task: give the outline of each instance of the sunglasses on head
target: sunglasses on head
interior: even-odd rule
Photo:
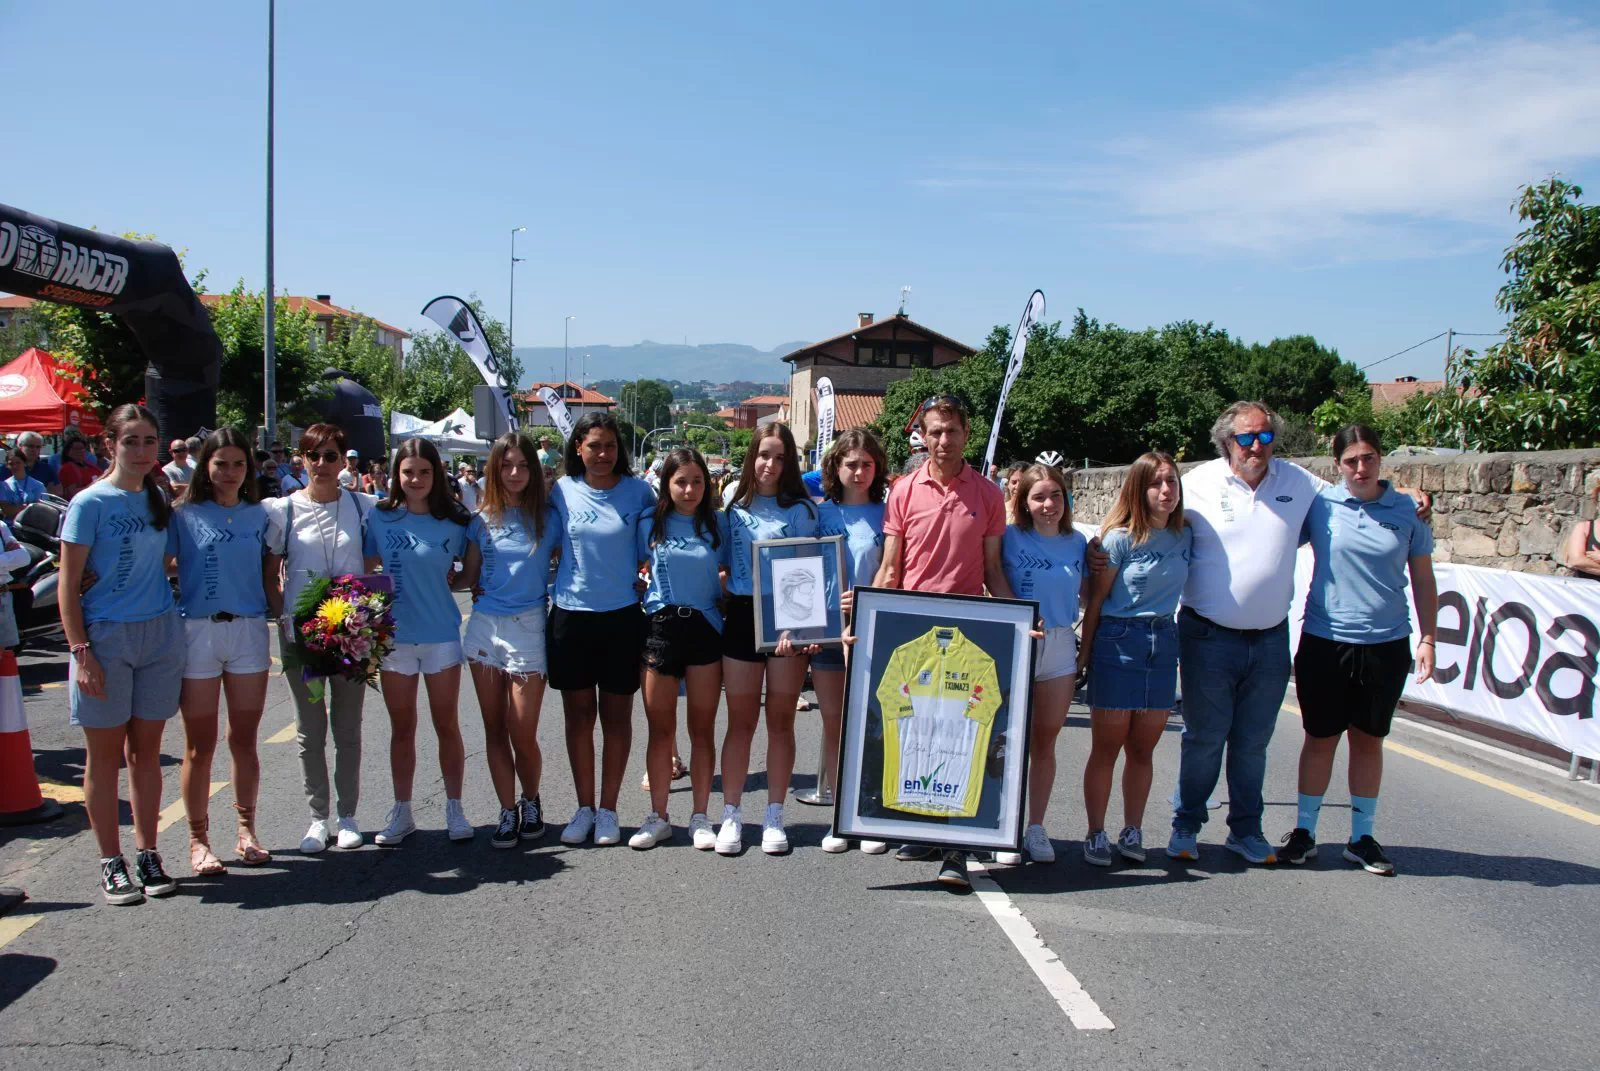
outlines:
[[[904,430],[908,434],[914,429],[924,413],[933,408],[946,405],[954,407],[963,417],[967,416],[969,409],[965,400],[953,394],[946,393],[929,397],[914,410]]]
[[[173,448],[169,451],[173,454],[184,454],[188,453],[188,449],[185,447],[179,447]]]
[[[336,450],[329,450],[321,452],[313,452],[306,455],[307,459],[312,462],[320,461],[329,463],[340,462],[343,456]]]
[[[1250,448],[1258,441],[1263,445],[1269,445],[1274,442],[1275,436],[1273,432],[1269,430],[1260,432],[1237,433],[1233,437],[1235,442],[1242,448]]]

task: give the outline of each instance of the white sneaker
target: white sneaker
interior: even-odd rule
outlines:
[[[1034,863],[1053,863],[1057,857],[1043,824],[1036,824],[1026,827],[1023,844],[1024,851]]]
[[[618,816],[614,810],[601,808],[596,813],[594,828],[594,844],[599,845],[614,845],[620,842],[621,838]]]
[[[397,845],[417,829],[412,817],[410,802],[397,802],[392,806],[385,828],[375,836],[375,842],[380,845]]]
[[[338,821],[337,843],[339,848],[348,850],[361,848],[365,842],[356,820],[352,817],[340,817]]]
[[[787,853],[791,848],[783,823],[783,804],[768,804],[764,818],[762,840],[762,849],[765,854],[774,855]]]
[[[998,865],[1013,866],[1018,866],[1022,864],[1023,858],[1022,854],[1017,852],[999,851],[994,852],[994,860]]]
[[[652,811],[646,818],[635,834],[631,836],[628,843],[631,848],[641,850],[649,849],[672,838],[672,827],[667,819]],[[707,833],[710,826],[707,822]]]
[[[475,829],[465,815],[462,801],[458,799],[447,799],[445,807],[445,818],[449,839],[453,841],[471,840],[474,836]]]
[[[560,837],[561,843],[569,845],[579,845],[588,839],[595,826],[595,814],[593,809],[587,806],[579,808],[562,832]]]
[[[703,813],[697,813],[692,816],[689,827],[694,848],[702,851],[711,850],[715,847],[717,837],[707,816]]]
[[[331,833],[328,821],[324,819],[314,819],[310,824],[306,833],[300,844],[300,849],[303,854],[314,854],[325,850],[331,838]]]
[[[821,847],[824,852],[835,854],[847,851],[849,847],[849,840],[836,836],[830,832],[822,838]]]
[[[742,821],[740,807],[725,805],[723,821],[716,837],[714,846],[717,853],[724,855],[737,855],[742,849]]]
[[[884,841],[874,840],[862,840],[859,845],[860,851],[864,854],[874,855],[887,853],[888,848],[888,843]]]

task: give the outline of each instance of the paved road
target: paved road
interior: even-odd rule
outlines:
[[[1083,820],[1077,785],[1088,732],[1080,710],[1064,735],[1050,822],[1061,862],[993,872],[987,894],[955,895],[934,883],[932,865],[819,851],[826,813],[790,805],[791,856],[722,858],[677,843],[651,852],[559,846],[555,835],[572,802],[556,696],[545,703],[546,800],[557,827],[527,850],[494,851],[486,844],[493,808],[470,685],[462,697],[469,752],[467,801],[480,833],[473,844],[450,844],[442,832],[442,787],[424,728],[416,800],[422,832],[401,846],[301,857],[293,848],[305,825],[293,742],[263,743],[262,835],[278,853],[270,867],[184,882],[178,896],[132,908],[103,907],[81,806],[56,824],[2,834],[0,881],[27,886],[31,903],[0,919],[0,1068],[208,1068],[838,1067],[1363,1068],[1595,1068],[1600,1057],[1593,1007],[1600,950],[1600,793],[1417,729],[1397,729],[1378,829],[1402,875],[1386,881],[1350,868],[1331,851],[1305,869],[1251,869],[1220,849],[1221,823],[1206,827],[1200,864],[1093,870],[1076,853]],[[39,771],[58,782],[76,783],[83,753],[67,722],[59,661],[37,655],[23,659]],[[384,713],[371,696],[360,820],[371,836],[388,806]],[[1269,832],[1292,826],[1297,718],[1285,710],[1271,757]],[[1159,750],[1151,839],[1162,843],[1178,756],[1176,728]],[[997,920],[1025,947],[1036,930],[1045,978],[1063,978],[1055,956],[1083,989],[1059,1002]],[[642,817],[642,710],[622,809],[625,831]],[[293,720],[286,689],[275,679],[261,736],[272,739]],[[176,873],[186,874],[185,825],[178,807],[160,845]],[[1343,835],[1348,815],[1336,788],[1322,820],[1325,841]],[[213,797],[219,846],[228,842],[230,789]],[[801,768],[816,754],[817,718],[802,715]],[[759,816],[766,786],[757,772],[746,812]],[[686,820],[687,782],[679,782],[674,818]],[[174,758],[165,799],[177,798]]]

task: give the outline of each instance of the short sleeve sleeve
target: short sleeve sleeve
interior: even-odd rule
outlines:
[[[718,563],[719,567],[726,569],[731,567],[732,555],[732,548],[731,528],[728,513],[724,510],[716,512],[716,517],[718,541]]]
[[[451,535],[449,548],[453,557],[460,558],[466,551],[468,525],[454,525],[454,530]]]
[[[896,482],[890,489],[885,508],[883,527],[885,536],[903,537],[905,533],[904,525],[905,517],[905,502],[909,490],[907,481],[915,477],[906,477]]]
[[[60,538],[64,542],[82,545],[92,545],[99,522],[99,499],[94,496],[78,495],[70,503],[64,520]]]
[[[166,531],[166,546],[165,555],[176,557],[179,552],[179,529],[183,522],[180,518],[179,511],[174,510],[169,519]]]
[[[820,521],[819,514],[816,504],[807,499],[796,503],[792,508],[794,515],[793,526],[798,536],[815,537],[820,534]]]
[[[1434,550],[1435,541],[1430,525],[1419,517],[1413,516],[1409,555],[1413,557],[1424,556],[1431,556]]]
[[[1107,567],[1113,570],[1119,570],[1126,560],[1131,543],[1131,536],[1126,528],[1117,528],[1101,534],[1101,547],[1108,556]]]
[[[986,538],[1001,537],[1006,529],[1006,514],[1003,493],[989,481],[983,480],[984,484],[992,490],[985,492],[987,498],[988,514],[985,532]]]
[[[262,504],[266,520],[264,538],[267,550],[271,553],[282,557],[286,556],[287,534],[286,530],[288,512],[290,508],[290,499],[286,496],[282,498],[272,499]]]
[[[368,523],[362,525],[362,549],[365,556],[373,557],[380,554],[378,541],[374,524],[370,522],[371,518]]]
[[[654,516],[653,512],[642,515],[635,527],[635,538],[636,552],[635,556],[638,561],[647,561],[651,556],[649,542],[651,531],[654,525]]]

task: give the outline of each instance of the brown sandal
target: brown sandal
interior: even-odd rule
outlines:
[[[209,844],[208,831],[209,821],[208,817],[199,820],[189,819],[190,835],[190,857],[191,869],[196,876],[213,876],[225,873],[226,867],[214,854]]]
[[[235,804],[234,808],[237,812],[239,829],[236,850],[240,862],[247,866],[261,866],[271,861],[271,854],[260,845],[254,830],[255,806],[245,807]]]

